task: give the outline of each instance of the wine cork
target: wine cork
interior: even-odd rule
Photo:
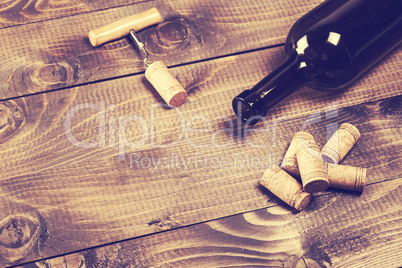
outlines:
[[[324,161],[329,163],[336,164],[340,163],[347,154],[352,148],[360,137],[361,135],[358,129],[354,125],[347,123],[343,123],[339,128],[331,137],[321,150],[321,153]]]
[[[187,97],[187,93],[180,83],[177,80],[170,72],[166,66],[162,61],[156,61],[149,66],[146,70],[145,75],[147,79],[154,87],[161,96],[170,107],[177,107],[181,105],[185,101]]]
[[[289,205],[300,211],[304,209],[309,203],[311,199],[311,194],[304,191],[302,185],[298,182],[291,176],[279,167],[275,166],[266,170],[261,178],[260,183],[262,185],[274,194],[283,201]]]
[[[297,151],[296,155],[303,186],[305,191],[311,193],[327,190],[329,183],[327,177],[325,165],[321,155],[319,149],[314,140],[312,140],[307,146],[303,146]]]
[[[294,176],[298,176],[300,175],[299,168],[297,162],[296,152],[303,146],[307,146],[311,141],[314,141],[314,137],[309,133],[307,132],[302,131],[295,133],[281,164],[281,168],[290,174]]]
[[[130,30],[138,31],[152,25],[157,24],[163,21],[163,19],[159,12],[156,8],[152,8],[148,10],[141,13],[130,16],[114,22],[95,30],[90,31],[88,35],[91,44],[95,47],[107,42],[118,39],[127,35],[128,35]]]
[[[365,168],[351,166],[330,164],[326,163],[326,167],[327,177],[329,181],[329,187],[342,189],[362,192],[365,185],[365,181],[367,172],[367,169]]]

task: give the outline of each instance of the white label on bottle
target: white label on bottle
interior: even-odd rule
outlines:
[[[335,46],[337,46],[340,40],[341,36],[339,33],[331,32],[330,32],[328,37],[327,42],[333,44]]]

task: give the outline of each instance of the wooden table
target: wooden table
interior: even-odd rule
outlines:
[[[251,87],[286,59],[283,44],[292,23],[323,0],[219,1],[168,0],[159,2],[134,0],[92,1],[40,1],[16,0],[0,2],[0,124],[0,158],[0,266],[47,267],[253,267],[397,267],[402,265],[402,127],[402,51],[399,47],[344,91],[327,94],[304,88],[292,95],[269,113],[264,121],[248,128],[237,121],[231,107],[231,100],[240,92]],[[321,147],[339,125],[344,122],[353,123],[363,135],[341,164],[365,167],[368,171],[366,186],[362,194],[332,189],[315,195],[306,210],[297,212],[259,185],[259,180],[268,165],[280,163],[294,133],[304,129],[312,134]],[[89,31],[121,18],[147,10],[154,6],[160,10],[166,22],[143,30],[138,33],[151,54],[150,61],[163,60],[189,93],[188,100],[178,109],[168,109],[161,98],[145,79],[141,55],[126,37],[94,49],[86,38]]]

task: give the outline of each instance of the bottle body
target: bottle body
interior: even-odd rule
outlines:
[[[267,111],[293,92],[304,85],[321,90],[338,90],[347,86],[394,48],[401,43],[402,29],[402,1],[398,0],[327,0],[305,15],[296,22],[291,29],[286,40],[285,49],[288,55],[287,61],[280,66],[251,89],[241,93],[233,101],[233,108],[238,117],[244,122],[252,124],[258,121]]]

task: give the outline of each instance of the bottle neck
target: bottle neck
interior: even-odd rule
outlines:
[[[253,125],[264,116],[265,116],[266,112],[292,93],[306,84],[306,81],[298,71],[300,64],[299,58],[296,52],[292,51],[288,58],[285,62],[263,79],[251,89],[244,91],[233,100],[233,108],[237,116],[244,122]]]

